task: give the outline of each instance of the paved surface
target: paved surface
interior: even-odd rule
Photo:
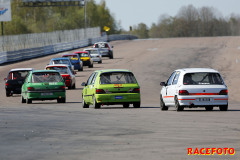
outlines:
[[[240,106],[239,83],[240,37],[218,37],[216,38],[180,38],[126,41],[118,41],[110,43],[114,46],[114,55],[115,59],[111,60],[107,58],[103,59],[103,64],[94,64],[94,68],[89,69],[85,67],[83,72],[77,72],[77,90],[67,90],[67,104],[58,104],[54,101],[33,101],[33,104],[21,104],[19,95],[7,98],[4,89],[4,79],[11,68],[24,67],[31,67],[42,70],[52,57],[60,56],[56,55],[0,66],[0,87],[1,91],[0,96],[0,160],[37,160],[64,160],[68,159],[75,160],[104,160],[108,159],[117,160],[123,159],[136,160],[151,160],[192,159],[196,160],[201,159],[240,159],[240,135],[239,118]],[[219,70],[222,74],[229,88],[230,99],[229,112],[220,112],[216,107],[213,112],[202,109],[188,109],[182,112],[176,112],[173,107],[168,111],[159,111],[159,93],[161,88],[158,83],[167,80],[173,70],[185,67],[210,67]],[[86,81],[93,70],[116,68],[130,69],[135,75],[141,87],[142,107],[138,109],[132,108],[122,108],[122,106],[105,106],[101,109],[82,109],[81,104],[82,82]],[[226,155],[202,156],[187,156],[187,148],[234,148],[236,152],[234,156]]]

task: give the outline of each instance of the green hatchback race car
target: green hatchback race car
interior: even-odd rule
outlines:
[[[21,100],[22,103],[32,103],[32,100],[50,100],[57,99],[58,104],[59,103],[64,103],[66,102],[66,98],[65,83],[62,77],[58,71],[52,70],[36,70],[29,72],[29,73],[26,78],[24,84],[22,85]]]
[[[135,77],[131,71],[127,70],[119,70],[121,69],[116,70],[110,69],[112,70],[98,70],[92,73],[87,82],[83,82],[82,85],[84,88],[82,94],[82,104],[83,108],[89,108],[89,105],[93,105],[96,108],[100,108],[102,104],[103,105],[112,105],[119,104],[123,105],[124,108],[128,108],[131,103],[135,109],[140,107],[141,98],[140,95],[140,87]]]

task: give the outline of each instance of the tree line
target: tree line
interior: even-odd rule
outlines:
[[[183,6],[179,11],[177,15],[173,17],[166,15],[160,16],[158,23],[153,23],[150,28],[145,24],[143,23],[133,26],[132,34],[136,35],[140,38],[157,38],[178,37],[195,37],[218,36],[240,36],[240,17],[236,15],[232,14],[229,18],[223,18],[220,13],[215,8],[209,7],[203,7],[198,9],[191,5],[187,6]]]
[[[58,30],[65,30],[80,29],[85,27],[84,11],[84,7],[76,6],[52,7],[21,7],[21,0],[11,0],[12,21],[8,22],[4,22],[4,35],[11,35],[33,33],[37,33],[50,32]],[[87,0],[87,22],[86,27],[96,27],[100,26],[103,32],[103,27],[106,26],[110,28],[109,34],[118,33],[119,31],[118,26],[114,18],[111,14],[108,8],[107,8],[104,0],[98,5],[94,0]]]

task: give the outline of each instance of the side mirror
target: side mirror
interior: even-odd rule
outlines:
[[[165,82],[161,82],[160,85],[161,86],[166,86],[166,83]]]
[[[4,78],[5,82],[7,79],[8,78]]]
[[[83,86],[87,86],[87,83],[84,82],[80,85]]]

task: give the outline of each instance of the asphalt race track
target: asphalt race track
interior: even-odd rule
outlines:
[[[76,78],[77,82],[75,90],[67,90],[66,104],[59,104],[55,101],[33,101],[33,104],[21,104],[20,95],[5,97],[4,79],[11,68],[30,67],[37,69],[44,69],[52,57],[59,57],[60,54],[0,66],[0,160],[6,160],[188,160],[211,160],[223,160],[230,159],[235,160],[240,158],[240,93],[239,83],[240,79],[240,37],[215,37],[213,38],[179,38],[120,41],[110,42],[114,47],[114,59],[104,58],[103,64],[94,63],[94,68],[84,67],[84,72],[77,72]],[[161,88],[159,83],[166,80],[175,69],[188,67],[209,67],[218,70],[223,76],[229,91],[229,111],[221,112],[217,107],[212,111],[207,111],[203,108],[187,109],[181,112],[176,112],[174,108],[170,108],[169,111],[161,111],[159,107],[159,93]],[[89,108],[83,109],[81,104],[82,82],[86,82],[90,74],[95,70],[112,68],[129,69],[134,73],[141,87],[141,97],[142,101],[141,108],[124,108],[120,106],[104,106],[100,109]],[[188,155],[188,148],[234,148],[236,154],[210,155]]]

